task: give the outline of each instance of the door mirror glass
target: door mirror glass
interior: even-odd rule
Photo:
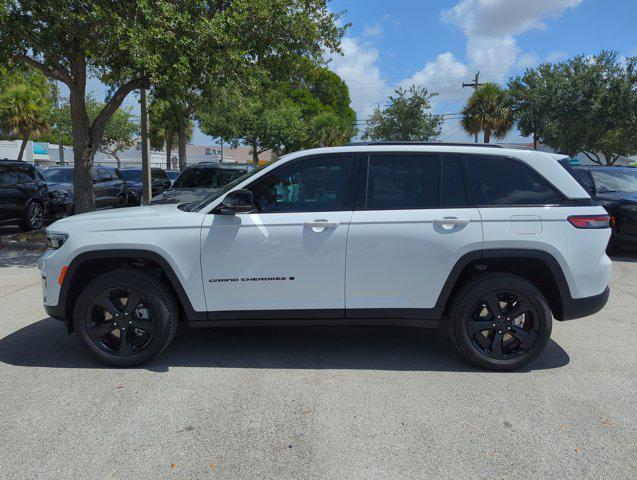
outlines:
[[[222,202],[218,210],[219,213],[229,215],[240,213],[250,213],[253,209],[253,195],[251,191],[242,189],[229,192]]]

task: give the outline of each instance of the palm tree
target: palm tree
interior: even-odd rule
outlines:
[[[487,83],[477,88],[468,101],[462,111],[461,125],[466,132],[473,135],[477,135],[480,131],[484,132],[484,143],[489,143],[492,135],[497,139],[503,139],[513,127],[513,116],[507,92],[494,83]]]
[[[41,92],[27,84],[18,84],[11,87],[4,92],[0,101],[0,125],[3,130],[13,136],[22,139],[22,143],[17,160],[22,159],[27,144],[31,135],[38,136],[50,130],[49,120],[50,112],[47,107],[47,103]]]

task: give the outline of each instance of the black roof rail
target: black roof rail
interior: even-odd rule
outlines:
[[[409,141],[382,141],[378,142],[351,142],[342,146],[388,146],[411,145],[436,146],[460,146],[475,147],[498,148],[504,148],[500,145],[495,144],[475,143],[449,142],[431,142]]]

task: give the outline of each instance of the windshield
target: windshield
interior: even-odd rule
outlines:
[[[185,170],[175,182],[172,188],[220,188],[232,181],[246,174],[245,170],[231,169],[207,168],[196,167]]]
[[[142,174],[141,170],[129,170],[125,169],[127,170],[122,170],[121,173],[125,180],[130,181],[142,181]]]
[[[175,181],[173,180],[177,179],[181,172],[177,171],[166,170],[166,174],[169,179]]]
[[[238,185],[250,177],[261,171],[265,167],[269,166],[272,162],[268,162],[237,178],[199,201],[190,204],[184,209],[188,211],[199,211],[218,198],[224,195]]]
[[[72,183],[74,175],[73,176],[74,170],[71,168],[65,168],[61,169],[49,168],[43,173],[46,180],[50,182],[57,183]]]
[[[598,192],[632,192],[637,191],[637,170],[626,168],[616,168],[611,167],[603,169],[590,169],[595,182],[596,186]]]

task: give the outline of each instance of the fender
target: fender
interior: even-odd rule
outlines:
[[[70,264],[61,287],[57,306],[47,306],[47,313],[54,318],[64,319],[69,322],[71,318],[67,318],[68,296],[74,277],[82,264],[89,260],[109,258],[138,258],[151,261],[159,265],[167,277],[169,282],[176,294],[183,308],[186,318],[188,322],[207,320],[208,316],[206,312],[201,312],[195,311],[186,292],[170,264],[160,255],[152,251],[141,249],[109,249],[105,250],[97,250],[85,252],[75,257]]]

